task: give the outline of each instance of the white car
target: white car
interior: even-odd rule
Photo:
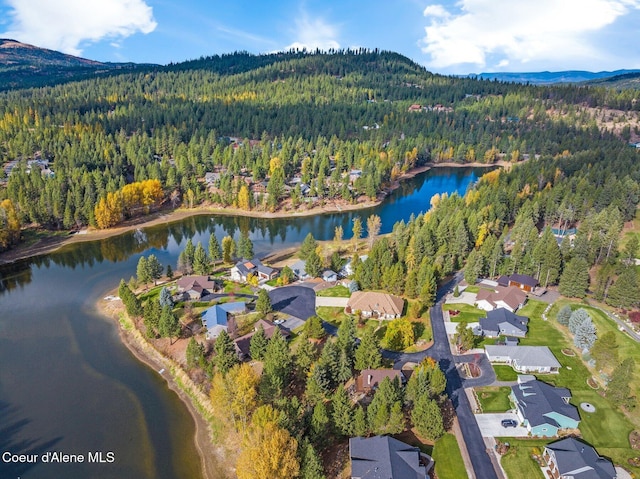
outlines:
[[[274,324],[279,325],[284,323],[286,321],[283,319],[276,319],[274,322]]]

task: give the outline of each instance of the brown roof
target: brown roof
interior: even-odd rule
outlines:
[[[201,291],[204,289],[211,290],[215,289],[215,281],[210,280],[208,276],[183,276],[177,280],[177,285],[180,291],[186,291],[193,290],[197,291]]]
[[[401,382],[405,380],[405,377],[402,371],[391,369],[367,369],[362,371],[356,380],[356,391],[361,392],[377,387],[386,377],[392,380],[398,377]]]
[[[495,308],[497,301],[502,301],[514,309],[524,302],[527,294],[516,287],[502,287],[498,286],[495,291],[491,290],[481,289],[477,294],[476,301],[485,300],[492,304]]]
[[[401,315],[404,307],[404,300],[400,297],[384,293],[374,292],[367,292],[357,291],[352,294],[348,301],[347,305],[353,311],[357,310],[371,312],[376,311],[382,314],[397,315]]]
[[[254,330],[249,333],[235,339],[234,342],[238,351],[244,356],[249,357],[250,355],[250,343],[251,339],[261,325],[263,328],[267,339],[271,338],[275,330],[279,329],[281,334],[286,338],[290,336],[290,333],[271,322],[266,320],[260,319],[254,325]]]

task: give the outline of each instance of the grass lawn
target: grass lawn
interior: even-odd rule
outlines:
[[[316,293],[317,296],[324,297],[343,297],[350,298],[351,294],[348,288],[344,286],[340,285],[336,285],[336,286],[322,290]]]
[[[476,293],[476,294],[480,291],[480,287],[476,285],[469,285],[463,290],[466,292],[472,293]]]
[[[511,404],[509,400],[509,395],[511,391],[511,387],[493,387],[489,386],[487,387],[476,388],[475,391],[483,413],[491,413],[506,412],[512,408]]]
[[[519,313],[530,317],[528,337],[521,340],[522,345],[547,345],[562,365],[559,374],[539,375],[539,379],[555,385],[570,388],[573,397],[571,403],[577,406],[583,402],[588,402],[596,406],[596,412],[591,414],[580,410],[581,420],[579,427],[584,439],[596,448],[600,454],[610,457],[613,461],[633,470],[636,474],[640,473],[640,468],[631,468],[627,463],[627,459],[638,455],[629,445],[628,436],[631,431],[640,427],[640,415],[634,414],[628,416],[586,384],[586,380],[597,372],[587,368],[579,353],[575,356],[566,356],[560,351],[564,348],[574,349],[572,339],[566,327],[559,325],[555,319],[557,313],[566,303],[576,307],[585,307],[590,313],[600,335],[610,330],[616,331],[621,360],[630,355],[640,361],[640,346],[630,338],[617,330],[615,323],[607,318],[601,311],[578,302],[559,300],[548,313],[548,321],[541,320],[541,314],[547,305],[541,301],[531,300]],[[637,369],[631,385],[634,395],[638,393],[638,373]]]
[[[535,448],[537,448],[536,453],[543,451],[545,445],[549,442],[548,440],[528,439],[500,438],[501,442],[508,442],[511,446],[509,450],[501,459],[501,464],[507,474],[508,479],[513,479],[525,477],[528,479],[545,479],[541,469],[538,464],[532,457]]]
[[[334,325],[339,327],[339,326],[343,320],[347,319],[351,315],[347,315],[344,311],[344,308],[338,307],[334,307],[322,306],[316,308],[316,313],[321,319]]]
[[[468,477],[463,461],[458,444],[454,435],[447,433],[435,443],[432,456],[435,462],[435,471],[438,477],[444,479],[468,479]],[[514,478],[520,476],[513,476]]]
[[[143,303],[150,299],[158,300],[160,292],[165,285],[152,286],[149,290],[144,291],[144,286],[142,286],[143,292],[138,296],[139,300]]]
[[[450,320],[453,322],[457,322],[466,321],[467,323],[478,322],[480,318],[486,316],[486,312],[474,306],[464,303],[449,303],[443,305],[443,309],[449,311],[457,310],[461,312],[456,316],[450,316]]]
[[[249,294],[253,295],[256,294],[251,287],[247,285],[243,285],[232,281],[224,281],[224,292],[228,294]]]
[[[518,373],[510,366],[506,365],[501,365],[497,364],[493,366],[495,372],[497,380],[502,381],[516,381]]]

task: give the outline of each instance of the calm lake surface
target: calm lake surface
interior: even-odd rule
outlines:
[[[126,479],[131,478],[196,479],[201,477],[200,463],[194,444],[194,421],[176,394],[168,389],[162,376],[139,362],[120,342],[116,325],[96,312],[95,304],[123,278],[134,276],[139,256],[154,253],[163,264],[175,266],[178,255],[189,237],[206,245],[212,232],[221,240],[227,233],[238,237],[241,231],[249,231],[258,255],[298,243],[310,232],[319,240],[332,239],[336,225],[343,225],[345,239],[350,238],[353,217],[360,216],[364,225],[369,214],[378,214],[382,220],[382,233],[390,232],[394,223],[429,209],[430,198],[437,193],[463,193],[486,169],[441,168],[432,170],[404,183],[380,206],[366,210],[301,218],[266,220],[240,217],[200,216],[99,241],[71,245],[57,252],[0,268],[0,453],[36,455],[36,463],[12,463],[0,455],[0,478]],[[40,456],[49,451],[84,455],[84,463],[43,463]],[[88,463],[88,453],[113,452],[116,460],[111,463]]]

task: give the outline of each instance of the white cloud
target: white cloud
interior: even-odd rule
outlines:
[[[340,45],[337,40],[338,32],[336,27],[327,23],[321,18],[310,19],[304,11],[296,18],[295,23],[294,38],[297,40],[285,47],[284,50],[295,49],[319,50],[339,49]]]
[[[462,0],[455,5],[461,11],[455,12],[440,5],[429,5],[423,13],[431,22],[425,29],[426,36],[421,41],[422,51],[430,56],[429,66],[435,68],[449,68],[461,64],[497,68],[541,61],[551,63],[572,60],[591,60],[602,55],[597,46],[588,41],[587,34],[592,34],[610,25],[631,10],[640,8],[640,0],[535,0]]]
[[[158,26],[153,17],[152,8],[141,0],[6,0],[10,7],[11,22],[6,32],[2,36],[75,55],[82,54],[82,44],[96,42],[104,38],[117,41],[138,32],[150,33]]]

